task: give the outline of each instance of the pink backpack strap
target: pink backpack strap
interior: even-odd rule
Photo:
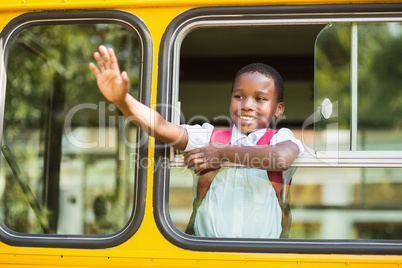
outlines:
[[[211,136],[210,141],[210,143],[215,142],[217,142],[223,144],[230,144],[232,129],[214,129]],[[207,169],[200,172],[200,175],[203,175],[213,170],[219,169],[220,168],[217,168],[213,169]]]
[[[270,144],[270,142],[272,138],[275,134],[277,131],[274,129],[267,128],[267,131],[265,133],[260,139],[257,143],[257,145],[266,145]]]
[[[232,129],[214,129],[211,136],[210,143],[215,142],[217,142],[223,144],[230,144],[231,137],[232,133]]]

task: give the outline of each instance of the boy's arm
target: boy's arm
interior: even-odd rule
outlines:
[[[212,143],[202,148],[197,149],[185,154],[185,161],[189,168],[195,166],[194,172],[197,173],[205,169],[214,168],[218,167],[225,162],[230,162],[244,165],[255,168],[273,171],[283,171],[288,169],[298,155],[299,149],[297,145],[291,141],[286,141],[271,145],[242,146],[234,145],[225,145],[214,143]]]
[[[100,46],[99,51],[94,53],[94,57],[99,65],[99,70],[94,63],[90,63],[89,66],[97,80],[98,87],[107,100],[112,102],[136,125],[141,128],[147,133],[155,138],[180,150],[184,150],[187,144],[187,131],[183,128],[165,120],[160,114],[146,106],[137,100],[128,93],[129,85],[129,80],[126,72],[121,72],[113,49]]]

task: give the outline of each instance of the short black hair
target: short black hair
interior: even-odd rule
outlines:
[[[276,89],[278,97],[277,101],[279,102],[283,102],[284,96],[284,85],[282,77],[276,69],[266,64],[262,63],[254,63],[247,65],[238,70],[234,78],[234,82],[241,74],[249,72],[257,72],[265,76],[274,80],[275,89]]]

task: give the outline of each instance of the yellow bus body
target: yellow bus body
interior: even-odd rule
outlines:
[[[170,243],[160,232],[154,220],[153,207],[153,200],[154,172],[151,166],[148,171],[145,213],[141,226],[134,236],[127,241],[116,247],[101,249],[53,248],[11,246],[0,242],[0,267],[130,267],[244,267],[315,267],[319,268],[342,267],[399,267],[402,263],[402,255],[364,255],[318,254],[255,253],[209,252],[188,250],[180,248]],[[4,28],[13,18],[28,12],[61,10],[67,12],[71,10],[86,10],[113,9],[126,11],[134,14],[143,20],[150,32],[153,43],[153,61],[151,107],[155,107],[157,103],[157,81],[159,48],[165,29],[172,20],[184,11],[198,7],[223,6],[258,6],[291,5],[371,3],[390,2],[398,3],[398,0],[372,1],[329,0],[331,1],[313,0],[304,1],[296,0],[279,1],[257,0],[246,1],[242,0],[148,0],[12,0],[0,2],[0,29]],[[149,138],[149,159],[154,157],[154,138]]]

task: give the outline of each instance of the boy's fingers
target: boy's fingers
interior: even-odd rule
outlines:
[[[200,150],[199,149],[195,149],[190,151],[189,151],[184,154],[184,157],[187,157],[196,153],[200,152]]]
[[[96,68],[92,62],[89,63],[89,68],[92,70]]]
[[[205,163],[204,158],[194,158],[196,159],[191,159],[191,160],[187,162],[187,167],[190,168],[194,166],[198,166],[197,165]]]
[[[194,174],[196,174],[202,171],[202,170],[204,170],[199,167],[198,166],[195,170],[194,168]]]
[[[101,72],[102,71],[104,70],[104,63],[102,58],[99,53],[100,52],[95,52],[93,56],[94,56],[94,57],[97,62]]]
[[[184,163],[187,163],[190,155],[187,153],[185,153],[184,156]]]
[[[117,70],[119,73],[120,71],[118,63],[117,58],[112,48],[106,48],[106,47],[102,45],[100,46],[99,47],[99,53],[97,50],[94,54],[94,57],[98,64],[100,73],[108,69]],[[128,81],[128,76],[125,74],[122,78]]]
[[[124,84],[124,86],[128,91],[129,85],[129,79],[128,75],[124,70],[121,74],[121,77]]]
[[[192,156],[195,152],[195,150],[191,150],[193,151],[187,152],[184,154],[184,161],[186,162],[190,161],[190,160]]]
[[[194,169],[194,173],[196,174],[208,168],[206,164],[203,164],[198,166]]]
[[[186,164],[188,168],[191,168],[197,165],[197,163],[193,160],[190,161],[186,163],[188,164]]]
[[[100,73],[100,72],[96,66],[92,62],[90,63],[89,64],[89,68],[91,69],[95,76],[96,78]]]
[[[111,48],[108,49],[108,50],[110,61],[110,67],[115,70],[118,70],[120,72],[119,66],[118,63],[114,50]]]
[[[110,57],[108,49],[107,50],[105,46],[100,46],[99,49],[99,51],[102,57],[99,56],[101,62],[105,69],[110,69],[110,65],[111,65],[110,61]],[[101,71],[103,71],[102,69],[101,67]]]
[[[195,160],[197,159],[201,159],[203,158],[203,154],[201,153],[196,153],[192,154],[185,156],[185,160],[186,162],[190,162]]]

